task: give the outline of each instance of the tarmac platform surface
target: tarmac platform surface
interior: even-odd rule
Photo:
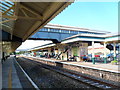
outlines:
[[[14,89],[30,88],[35,88],[33,86],[26,76],[23,72],[22,70],[21,72],[21,69],[17,63],[14,57],[8,57],[8,59],[3,62],[2,67],[2,89],[14,88],[12,89],[16,88]]]

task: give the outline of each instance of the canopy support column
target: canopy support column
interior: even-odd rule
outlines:
[[[106,53],[106,42],[104,42],[104,61],[105,65],[107,63],[106,60],[107,62]]]
[[[116,58],[116,43],[114,41],[113,45],[114,44],[113,48],[114,52],[114,61]]]
[[[95,56],[94,51],[94,41],[92,41],[92,61],[94,65],[95,63],[95,59],[94,54]]]

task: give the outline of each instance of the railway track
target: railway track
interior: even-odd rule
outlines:
[[[32,60],[24,58],[25,59],[33,62],[37,64],[38,66],[42,66],[42,68],[44,68],[58,73],[73,79],[85,84],[91,86],[89,87],[93,87],[97,89],[114,89],[118,90],[120,87],[115,85],[114,85],[104,82],[98,80],[88,77],[82,75],[74,72],[72,72],[69,70],[68,70],[61,68],[53,66],[48,65],[41,63],[36,60]]]
[[[75,73],[67,70],[63,70],[63,71],[59,69],[54,68],[50,66],[43,66],[44,68],[49,69],[51,70],[59,73],[69,77],[81,82],[96,88],[101,89],[116,89],[120,88],[120,87],[110,84],[96,80],[82,75],[78,74]]]

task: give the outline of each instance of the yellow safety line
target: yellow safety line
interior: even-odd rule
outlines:
[[[8,78],[8,88],[11,89],[12,89],[12,68],[10,68]]]

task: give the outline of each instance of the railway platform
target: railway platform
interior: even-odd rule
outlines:
[[[84,62],[83,60],[82,62],[78,61],[77,62],[76,61],[56,60],[56,59],[51,59],[51,58],[49,59],[49,58],[31,57],[31,58],[37,58],[37,59],[45,60],[45,61],[54,61],[54,62],[60,62],[65,64],[69,64],[69,65],[82,66],[82,67],[88,67],[88,68],[98,69],[98,70],[109,71],[109,72],[120,73],[120,68],[119,65],[113,65],[111,63],[104,64],[104,63],[95,63],[94,65],[92,62]],[[29,57],[30,58],[30,57]]]
[[[2,67],[2,88],[3,90],[6,89],[11,89],[9,88],[15,89],[19,89],[26,88],[29,89],[27,88],[31,89],[34,89],[34,87],[30,81],[25,74],[24,71],[23,72],[19,65],[16,61],[14,57],[9,57],[3,62]]]
[[[35,63],[41,62],[39,63],[47,64],[54,67],[60,67],[74,71],[76,71],[80,73],[87,74],[88,74],[95,77],[102,78],[102,80],[105,79],[111,79],[110,85],[112,85],[114,82],[114,85],[120,84],[116,82],[120,81],[119,80],[119,75],[118,77],[119,72],[118,69],[118,65],[102,64],[100,65],[96,63],[94,66],[92,63],[88,62],[73,62],[60,60],[50,59],[34,57],[19,56],[21,57],[16,57],[20,59],[21,59],[25,62],[27,62],[27,59],[28,59],[34,61],[38,61]],[[28,75],[22,68],[14,57],[8,57],[8,58],[4,63],[3,61],[2,68],[2,89],[12,88],[12,89],[16,88],[20,89],[24,88],[35,90],[33,89],[37,89],[39,90],[39,88],[37,86]],[[103,82],[108,82],[108,80],[107,80]],[[96,78],[95,78],[96,80],[98,79]],[[22,59],[25,58],[26,58],[26,59]],[[22,64],[25,65],[27,64]],[[92,78],[91,76],[90,78]],[[117,81],[114,81],[115,80]]]

